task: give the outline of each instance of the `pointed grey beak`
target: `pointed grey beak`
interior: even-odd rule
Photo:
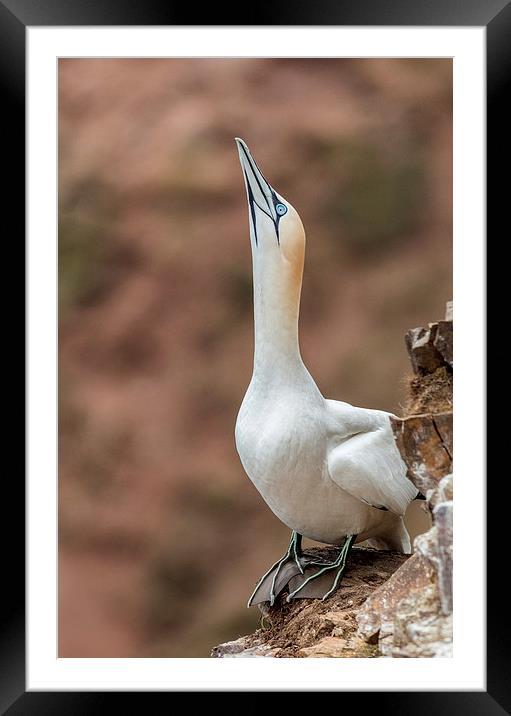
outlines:
[[[251,226],[256,245],[258,244],[257,227],[257,209],[267,215],[274,223],[277,239],[279,242],[279,230],[278,228],[280,217],[276,209],[277,205],[281,206],[280,201],[272,187],[267,181],[259,169],[246,144],[241,138],[235,138],[237,145],[241,164],[244,176],[250,215]]]

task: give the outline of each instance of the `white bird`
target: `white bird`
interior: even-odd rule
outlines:
[[[419,492],[406,475],[406,469],[394,441],[388,412],[355,407],[347,403],[324,398],[301,359],[298,336],[298,322],[305,247],[305,233],[300,217],[291,204],[275,191],[263,176],[244,141],[236,138],[247,193],[253,268],[255,346],[252,378],[238,413],[235,431],[236,446],[244,470],[275,515],[293,531],[288,551],[259,581],[247,605],[257,603],[254,597],[265,580],[270,580],[268,601],[273,604],[282,583],[283,568],[292,565],[293,570],[286,575],[304,575],[304,570],[312,564],[322,568],[309,576],[305,576],[298,587],[288,594],[288,601],[297,596],[307,584],[326,572],[336,573],[332,586],[322,598],[328,597],[340,583],[351,544],[369,539],[374,547],[410,552],[410,539],[403,522],[403,513]],[[302,535],[325,544],[342,545],[337,559],[330,563],[303,561],[301,549]]]

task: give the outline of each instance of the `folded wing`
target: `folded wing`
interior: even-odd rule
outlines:
[[[383,411],[369,410],[354,407],[349,404],[328,400],[328,406],[332,444],[327,457],[329,475],[336,484],[350,494],[365,503],[380,509],[388,510],[398,515],[403,515],[408,505],[416,496],[418,492],[414,485],[406,476],[406,467],[395,444],[389,419],[390,414]]]

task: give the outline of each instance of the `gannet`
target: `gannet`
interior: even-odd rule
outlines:
[[[403,521],[403,513],[419,492],[406,475],[406,467],[394,442],[388,411],[355,407],[345,402],[324,398],[302,360],[298,337],[298,321],[305,248],[305,232],[297,210],[274,189],[264,177],[244,141],[236,138],[248,202],[249,228],[252,254],[255,342],[252,377],[238,413],[235,428],[235,443],[243,468],[271,510],[292,532],[288,550],[260,579],[248,602],[250,607],[263,581],[269,582],[269,600],[272,605],[279,591],[289,580],[281,575],[304,575],[306,567],[312,564],[321,568],[311,575],[303,577],[298,587],[287,595],[288,602],[298,596],[307,584],[326,572],[335,572],[332,585],[322,598],[330,596],[340,583],[352,543],[368,540],[372,547],[410,552],[410,540]],[[338,558],[330,563],[303,561],[301,548],[302,536],[322,543],[340,546]]]

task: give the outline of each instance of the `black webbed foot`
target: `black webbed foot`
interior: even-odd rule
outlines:
[[[278,595],[288,586],[287,603],[297,598],[313,598],[325,600],[337,589],[345,570],[348,555],[357,536],[348,536],[335,559],[330,562],[321,561],[301,553],[301,535],[293,533],[289,547],[285,555],[279,560],[261,577],[248,602],[248,606],[256,605],[267,601],[272,607]]]
[[[272,607],[276,598],[288,583],[291,578],[299,574],[304,574],[304,569],[301,562],[302,553],[301,550],[301,544],[302,536],[293,530],[288,550],[285,555],[272,566],[261,578],[257,584],[247,604],[248,607],[263,602],[269,601]]]

